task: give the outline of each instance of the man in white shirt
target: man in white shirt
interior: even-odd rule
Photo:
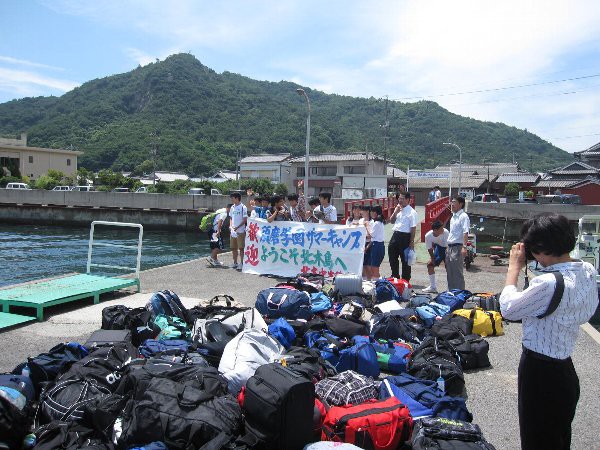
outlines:
[[[440,221],[436,221],[432,223],[432,228],[425,236],[425,244],[430,256],[430,260],[427,264],[427,267],[430,280],[430,285],[422,291],[426,293],[437,293],[437,289],[435,275],[435,267],[440,265],[445,259],[447,246],[447,241],[449,234],[449,230],[445,229]]]
[[[411,194],[407,192],[399,195],[399,202],[390,218],[390,223],[394,223],[392,237],[388,245],[388,254],[392,277],[396,278],[402,278],[409,281],[411,277],[411,267],[407,262],[405,256],[405,250],[408,248],[414,250],[414,243],[416,228],[418,221],[418,216],[416,212],[410,205]],[[399,257],[402,263],[402,268],[401,277],[399,273]]]
[[[230,246],[232,251],[233,263],[232,268],[241,270],[243,261],[247,218],[248,216],[247,207],[241,203],[241,195],[235,192],[230,195],[230,197],[233,203],[229,213],[230,221]],[[239,256],[239,265],[238,262],[238,254]]]
[[[439,186],[435,186],[434,188],[435,192],[435,200],[437,200],[441,199],[442,195],[441,191],[440,190]]]
[[[470,228],[470,221],[468,216],[464,211],[465,199],[461,196],[455,196],[451,202],[451,209],[453,213],[450,223],[450,228],[447,242],[448,246],[445,262],[447,274],[448,290],[455,289],[465,290],[465,285],[463,271],[463,265],[464,259],[467,254],[468,235]]]
[[[331,193],[322,192],[319,194],[320,206],[314,207],[313,215],[318,219],[320,224],[333,224],[337,223],[337,209],[331,203]]]

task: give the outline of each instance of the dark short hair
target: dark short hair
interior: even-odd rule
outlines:
[[[554,256],[561,256],[572,251],[576,243],[576,238],[568,219],[564,216],[553,213],[548,214],[541,214],[534,217],[525,222],[520,232],[521,240],[525,245],[527,259],[533,259],[533,253],[541,253]]]
[[[239,200],[241,200],[241,194],[236,192],[230,194],[230,198],[235,198]]]
[[[358,209],[359,210],[361,209],[361,205],[359,203],[356,203],[352,204],[352,210]]]
[[[263,197],[258,196],[258,197],[255,198],[255,202],[261,202],[265,200]]]
[[[273,196],[272,196],[270,200],[272,206],[276,206],[275,205],[282,200],[282,197],[277,195]]]
[[[376,221],[385,222],[383,215],[382,207],[380,205],[376,205],[370,208],[371,211],[369,212],[375,212],[377,215]]]
[[[321,192],[320,194],[319,192],[319,197],[325,199],[329,202],[331,201],[331,193],[325,192]]]
[[[370,212],[371,210],[371,206],[365,205],[361,205],[360,208],[361,212],[362,211]]]
[[[399,195],[401,196],[408,200],[412,199],[411,198],[411,193],[407,191],[408,192],[405,192]]]
[[[439,189],[439,186],[436,185],[434,188],[435,189]]]
[[[465,198],[459,195],[453,197],[453,200],[455,200],[459,203],[460,203],[463,208],[465,204]]]
[[[311,198],[308,203],[311,206],[315,206],[320,205],[320,200],[317,198]]]
[[[432,223],[431,228],[432,230],[436,230],[440,228],[442,228],[443,225],[441,221],[437,220]]]
[[[289,194],[287,197],[288,201],[298,201],[299,197],[298,194]]]

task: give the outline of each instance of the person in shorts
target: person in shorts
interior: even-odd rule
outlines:
[[[425,234],[425,242],[426,248],[430,255],[430,259],[427,264],[428,273],[430,280],[430,285],[422,291],[426,293],[437,293],[437,290],[435,274],[435,267],[439,266],[444,261],[446,256],[447,242],[449,231],[445,229],[440,221],[436,221],[432,223],[432,229]]]
[[[210,267],[221,267],[224,265],[218,259],[218,255],[223,252],[224,248],[221,232],[225,222],[229,214],[232,204],[228,204],[225,210],[219,213],[217,213],[213,220],[212,229],[208,232],[208,236],[210,244],[211,254],[207,259],[207,261]]]
[[[242,269],[246,231],[246,226],[248,215],[247,208],[241,201],[241,195],[235,192],[230,195],[232,202],[229,214],[230,220],[230,247],[232,251],[233,263],[232,268],[240,270]]]

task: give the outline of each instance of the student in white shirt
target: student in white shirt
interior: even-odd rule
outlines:
[[[352,227],[356,227],[364,224],[364,219],[361,215],[361,206],[357,203],[356,203],[352,205],[351,216],[347,218],[346,222],[346,226]]]
[[[371,245],[367,263],[367,279],[371,280],[380,278],[380,267],[385,255],[384,232],[384,220],[381,206],[378,205],[371,208],[371,220],[370,226]]]
[[[212,228],[208,233],[209,241],[210,243],[211,255],[206,259],[210,267],[221,267],[224,265],[218,260],[218,256],[224,249],[224,245],[221,234],[222,229],[225,221],[229,215],[232,204],[228,204],[225,210],[216,214],[213,220]]]
[[[230,197],[233,203],[229,213],[230,219],[230,246],[232,251],[233,263],[232,268],[241,270],[243,262],[247,219],[248,218],[247,207],[241,203],[241,195],[235,192],[230,195]]]
[[[571,259],[569,254],[576,244],[576,238],[567,218],[556,214],[537,216],[527,221],[521,231],[521,243],[515,244],[511,249],[505,286],[500,297],[500,307],[503,317],[510,320],[522,320],[522,353],[518,371],[518,408],[521,444],[521,449],[571,449],[571,427],[580,393],[579,382],[571,357],[581,325],[589,320],[598,306],[597,273],[593,266],[589,263]],[[542,266],[545,273],[534,278],[529,286],[520,293],[516,287],[520,270],[526,267],[527,259],[534,259]]]
[[[453,214],[450,221],[450,225],[445,263],[447,274],[447,278],[448,290],[456,289],[465,290],[465,285],[463,270],[464,259],[467,254],[468,235],[470,228],[470,221],[468,216],[464,211],[465,199],[461,196],[455,196],[451,202],[451,209]]]
[[[370,260],[371,244],[371,237],[372,221],[370,215],[371,207],[366,205],[361,205],[360,208],[361,219],[366,230],[365,248],[363,260],[363,270],[362,272],[363,280],[367,280],[370,279],[370,268],[368,265]]]
[[[331,194],[326,192],[321,192],[319,195],[320,206],[316,207],[313,211],[314,216],[318,218],[320,224],[333,224],[337,223],[337,211],[335,207],[331,203]]]
[[[411,266],[407,264],[405,257],[405,250],[409,248],[414,250],[414,241],[417,223],[418,223],[418,216],[416,212],[410,205],[411,194],[406,192],[398,196],[399,202],[390,218],[390,223],[394,223],[392,237],[388,245],[388,257],[393,278],[402,278],[409,281],[411,277]],[[402,263],[402,272],[400,277],[399,262],[399,258]]]
[[[437,293],[437,290],[435,274],[435,267],[439,266],[444,261],[446,256],[447,242],[449,231],[445,229],[440,221],[436,221],[432,223],[432,229],[425,234],[425,245],[430,256],[430,260],[427,264],[428,273],[430,280],[430,285],[422,291],[426,293]]]

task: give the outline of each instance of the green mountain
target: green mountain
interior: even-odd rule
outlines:
[[[192,175],[210,174],[221,169],[234,168],[238,153],[242,156],[265,152],[303,154],[305,142],[306,102],[295,92],[299,85],[283,81],[276,83],[255,80],[230,72],[219,74],[202,64],[191,54],[178,54],[129,72],[90,81],[60,97],[27,98],[0,104],[0,135],[7,136],[27,132],[30,145],[54,148],[72,146],[84,152],[79,165],[94,170],[111,167],[116,170],[132,170],[151,158],[152,133],[159,131],[157,168],[182,171]],[[390,101],[388,155],[399,167],[429,168],[458,157],[455,150],[441,145],[445,140],[457,143],[463,148],[463,161],[470,163],[509,161],[514,153],[523,168],[540,170],[557,166],[572,159],[570,155],[533,134],[504,124],[479,121],[453,114],[431,101],[405,103]],[[329,94],[305,88],[311,102],[311,153],[361,151],[365,149],[383,155],[383,134],[381,126],[385,121],[385,102],[374,98],[358,98]]]

